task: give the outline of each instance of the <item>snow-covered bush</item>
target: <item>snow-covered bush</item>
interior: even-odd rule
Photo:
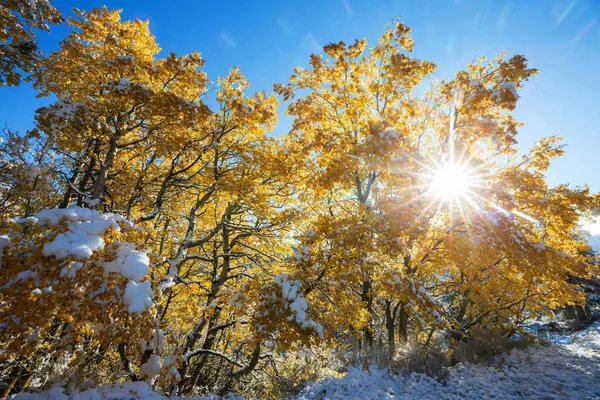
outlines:
[[[3,252],[0,263],[0,356],[3,362],[0,375],[7,378],[0,381],[7,388],[21,384],[20,380],[32,378],[31,385],[40,387],[55,379],[77,386],[89,371],[88,377],[101,382],[103,373],[112,374],[110,364],[123,363],[129,357],[139,357],[141,350],[132,343],[152,336],[153,296],[148,276],[150,259],[137,244],[139,232],[126,220],[118,215],[102,213],[85,208],[71,207],[64,209],[43,210],[32,217],[9,222],[0,242]],[[95,369],[100,364],[105,364],[106,369]],[[119,358],[116,349],[121,348]]]

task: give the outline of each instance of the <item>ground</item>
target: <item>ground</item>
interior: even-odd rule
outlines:
[[[551,345],[516,351],[501,357],[490,365],[459,365],[451,368],[448,378],[442,383],[424,375],[391,375],[385,370],[372,368],[367,372],[353,368],[344,378],[327,378],[319,382],[310,382],[294,400],[325,399],[410,399],[418,400],[439,399],[561,399],[600,399],[600,320],[587,329],[572,335],[549,335]],[[60,387],[40,394],[22,394],[15,396],[14,400],[61,400],[142,399],[163,400],[167,398],[154,392],[147,383],[136,382],[102,387],[67,396]]]
[[[551,345],[518,351],[513,351],[510,355],[501,357],[498,362],[488,366],[474,365],[461,365],[452,368],[446,382],[442,383],[423,375],[414,374],[407,376],[390,376],[387,372],[374,368],[367,372],[356,369],[349,372],[345,377],[338,379],[326,379],[320,382],[309,384],[295,400],[318,399],[467,399],[600,399],[600,323],[597,322],[586,330],[573,335],[550,335]]]

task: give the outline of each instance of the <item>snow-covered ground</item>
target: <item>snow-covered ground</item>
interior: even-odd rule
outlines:
[[[373,367],[368,373],[358,369],[352,369],[345,377],[337,379],[329,378],[317,383],[310,383],[294,400],[325,399],[500,399],[600,399],[600,321],[588,329],[571,336],[550,335],[550,339],[556,344],[548,347],[533,348],[521,351],[514,351],[509,355],[505,355],[498,363],[491,366],[475,365],[461,365],[451,368],[449,376],[444,384],[424,375],[414,374],[407,376],[393,376],[382,370]]]
[[[294,400],[327,399],[490,399],[600,399],[600,320],[586,330],[572,335],[550,335],[553,346],[532,348],[505,355],[492,365],[461,365],[451,368],[445,384],[426,376],[418,374],[406,375],[391,375],[385,370],[371,368],[369,372],[353,368],[344,378],[327,378],[319,382],[310,382]],[[147,383],[138,382],[105,386],[67,395],[60,387],[40,394],[18,394],[12,400],[68,400],[137,399],[166,400],[164,396],[155,393]],[[211,399],[211,397],[198,397],[197,399]]]
[[[67,395],[62,388],[56,388],[42,393],[30,394],[23,393],[9,398],[11,400],[167,400],[169,398],[154,392],[149,384],[144,382],[127,382],[127,383],[108,385],[80,392],[74,392]],[[214,396],[200,397],[186,398],[186,400],[216,400],[221,398]],[[231,396],[222,399],[225,400],[244,400],[240,397]],[[169,400],[178,400],[179,398],[174,397]]]

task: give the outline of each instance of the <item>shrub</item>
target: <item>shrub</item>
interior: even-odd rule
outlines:
[[[450,348],[450,359],[452,364],[463,363],[492,363],[498,354],[509,353],[514,349],[524,349],[542,341],[542,340],[528,334],[523,334],[515,335],[511,337],[510,333],[499,327],[477,327],[471,329],[467,338],[463,340],[452,340]]]
[[[406,372],[413,373],[418,373],[427,375],[439,381],[445,381],[449,375],[448,367],[448,361],[446,353],[439,343],[431,345],[424,345],[415,341],[408,343],[400,348],[394,360],[395,368],[399,367]]]
[[[287,398],[298,394],[308,381],[319,381],[326,376],[336,376],[336,372],[329,369],[331,365],[331,357],[327,357],[323,352],[318,349],[301,349],[296,351],[287,353],[281,356],[276,360],[274,373],[268,380],[266,393],[262,393],[261,397],[268,396],[274,398]]]

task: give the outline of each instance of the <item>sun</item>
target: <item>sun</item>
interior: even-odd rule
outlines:
[[[431,176],[428,185],[429,191],[436,195],[440,200],[445,202],[467,198],[473,184],[470,172],[466,166],[455,162],[448,162],[438,166]]]

